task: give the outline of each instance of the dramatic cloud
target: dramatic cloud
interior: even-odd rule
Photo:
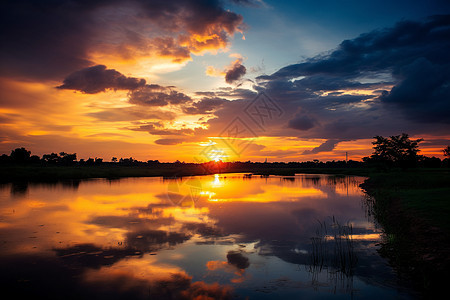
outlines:
[[[287,66],[271,75],[259,76],[257,90],[263,90],[273,98],[283,111],[284,125],[274,120],[267,122],[265,129],[269,135],[296,136],[302,138],[325,138],[329,140],[316,148],[302,153],[309,154],[332,150],[340,140],[351,140],[369,138],[375,135],[390,135],[405,132],[420,134],[431,132],[436,135],[445,135],[450,121],[450,87],[450,16],[435,16],[422,21],[404,21],[397,23],[394,27],[372,31],[351,40],[344,41],[333,51],[307,59],[303,62]],[[227,112],[218,110],[219,116]]]
[[[290,65],[281,69],[270,76],[260,76],[259,80],[267,80],[266,84],[269,88],[282,83],[290,89],[303,89],[303,98],[309,97],[304,93],[316,94],[320,91],[341,90],[382,89],[382,85],[393,86],[391,90],[383,93],[378,99],[381,103],[393,105],[402,111],[407,118],[424,122],[449,123],[450,105],[447,100],[450,95],[449,85],[450,81],[450,15],[429,17],[425,22],[402,21],[394,27],[363,34],[356,39],[343,41],[337,49],[328,54],[317,56],[298,64]],[[368,91],[366,98],[358,99],[354,97],[355,103],[374,97]],[[322,103],[329,106],[329,100],[319,96]],[[335,99],[342,103],[343,95],[338,95]]]
[[[67,89],[78,90],[90,94],[102,92],[108,89],[119,90],[132,90],[144,86],[146,82],[145,79],[141,79],[125,76],[119,72],[113,69],[108,69],[103,65],[98,65],[96,66],[90,67],[74,72],[64,79],[63,85],[57,87],[61,89]]]
[[[113,1],[95,0],[91,1],[73,0],[52,1],[48,0],[37,1],[27,0],[19,1],[7,0],[0,4],[0,14],[2,45],[0,52],[1,74],[16,77],[59,79],[69,73],[92,65],[95,58],[105,56],[128,59],[146,56],[155,56],[166,57],[176,62],[190,60],[190,53],[200,54],[206,51],[215,52],[226,47],[229,42],[229,37],[244,29],[242,15],[223,9],[221,1],[203,1],[189,0],[175,1],[143,0]],[[99,57],[99,52],[103,52]]]
[[[396,76],[402,80],[389,92],[385,92],[380,98],[384,103],[393,104],[401,108],[408,117],[424,122],[440,122],[450,124],[450,60],[445,64],[435,64],[424,58],[420,58],[398,71]],[[450,47],[446,48],[450,51]]]
[[[329,55],[323,55],[312,58],[303,63],[286,66],[268,78],[292,78],[317,74],[350,75],[354,78],[367,72],[398,71],[401,66],[407,65],[422,57],[434,63],[448,63],[449,57],[447,50],[449,46],[448,35],[450,20],[450,15],[430,17],[426,22],[402,21],[394,27],[363,34],[356,39],[343,41],[336,50],[332,51]]]

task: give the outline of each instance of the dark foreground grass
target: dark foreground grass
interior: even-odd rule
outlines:
[[[398,171],[379,173],[373,173],[369,174],[369,178],[362,186],[380,202],[385,201],[385,205],[394,204],[390,202],[395,201],[397,206],[404,212],[412,216],[416,216],[431,226],[435,226],[439,227],[450,234],[450,169],[414,169],[416,170]]]
[[[438,299],[447,289],[450,267],[450,173],[448,169],[438,169],[434,170],[420,169],[400,172],[392,172],[372,174],[362,186],[373,199],[373,212],[378,222],[382,225],[384,233],[384,240],[381,244],[380,254],[388,259],[399,275],[399,279],[404,279],[416,290],[420,292],[421,297],[427,299]]]

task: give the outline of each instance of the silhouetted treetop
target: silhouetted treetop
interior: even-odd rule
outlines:
[[[10,156],[13,162],[18,163],[23,163],[29,161],[29,160],[31,156],[31,151],[26,150],[26,149],[22,147],[20,148],[16,148],[14,151],[13,149]]]
[[[447,146],[447,147],[443,149],[444,156],[449,157],[450,157],[450,146]]]
[[[370,157],[365,157],[363,161],[370,162],[384,162],[393,165],[398,165],[402,167],[410,166],[414,166],[417,162],[419,158],[418,154],[419,150],[419,143],[424,140],[422,139],[411,140],[408,134],[402,133],[401,135],[391,136],[389,137],[375,136],[375,141],[372,142],[374,151]]]

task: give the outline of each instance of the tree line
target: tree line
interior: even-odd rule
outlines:
[[[387,168],[396,167],[404,168],[423,167],[432,167],[449,166],[450,146],[446,147],[442,150],[445,158],[442,162],[441,159],[436,157],[428,157],[423,155],[419,155],[420,150],[419,145],[424,139],[410,139],[408,134],[404,133],[403,134],[389,137],[375,136],[375,140],[373,143],[373,152],[371,156],[365,157],[364,156],[363,161],[370,165]]]
[[[77,160],[77,153],[68,153],[64,152],[56,153],[44,154],[41,158],[37,155],[32,155],[30,151],[23,147],[12,150],[9,156],[5,154],[0,156],[0,164],[37,164],[60,165],[100,165],[105,163],[102,158],[93,158],[83,159]],[[131,157],[129,158],[122,158],[118,159],[114,156],[111,160],[111,163],[114,163],[124,165],[151,164],[156,164],[160,162],[156,160],[149,160],[146,162],[142,162],[135,159]]]
[[[397,167],[402,168],[427,167],[432,168],[449,167],[450,153],[450,145],[442,150],[445,158],[442,160],[437,157],[427,157],[419,154],[420,150],[419,145],[424,139],[411,140],[408,135],[404,133],[400,135],[387,137],[375,136],[373,144],[373,151],[372,155],[365,157],[360,161],[348,160],[322,162],[318,160],[299,162],[272,162],[268,163],[252,162],[213,162],[201,163],[204,165],[211,165],[220,164],[225,169],[231,166],[251,166],[256,167],[260,166],[285,167],[318,168],[357,167],[363,167],[392,168]],[[10,155],[4,154],[0,156],[0,164],[32,164],[55,165],[96,165],[109,164],[130,166],[147,165],[156,165],[163,164],[156,160],[149,160],[146,162],[139,161],[131,157],[127,158],[119,158],[113,157],[110,162],[104,162],[102,158],[90,158],[77,160],[77,154],[64,152],[45,154],[41,157],[31,154],[31,152],[23,147],[12,150]],[[177,165],[198,165],[194,163],[185,163],[177,160],[172,164]]]

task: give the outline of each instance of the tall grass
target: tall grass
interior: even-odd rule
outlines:
[[[311,238],[311,244],[312,250],[310,253],[310,270],[314,272],[320,272],[324,268],[338,272],[348,277],[353,276],[353,272],[358,260],[355,252],[355,248],[353,238],[353,227],[350,223],[342,224],[339,223],[334,216],[330,218],[332,223],[328,225],[326,221],[318,221],[319,225],[316,231],[316,236]]]

